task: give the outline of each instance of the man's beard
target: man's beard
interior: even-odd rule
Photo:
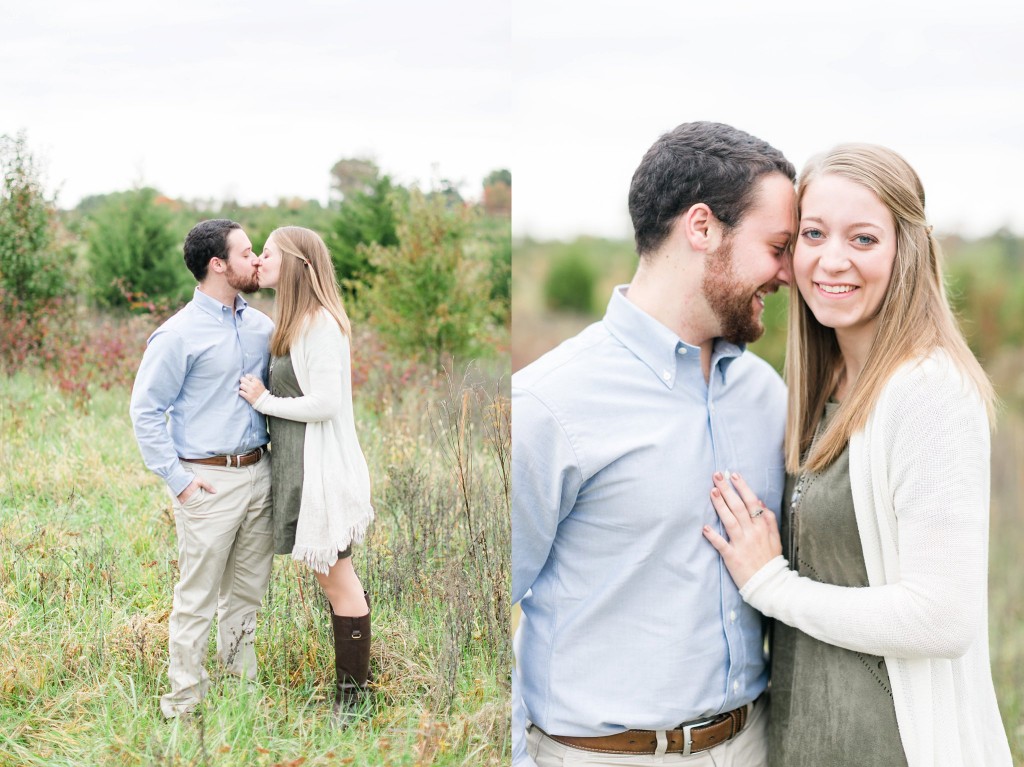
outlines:
[[[258,272],[254,270],[251,275],[247,276],[241,274],[235,271],[229,262],[227,262],[227,268],[225,272],[226,280],[231,287],[239,291],[247,293],[252,293],[258,291],[259,285]]]
[[[760,286],[754,290],[740,284],[734,272],[732,241],[726,238],[714,253],[707,254],[702,289],[708,303],[721,324],[721,337],[734,344],[743,344],[755,342],[765,331],[758,312],[754,309],[754,292],[761,290],[766,286]]]

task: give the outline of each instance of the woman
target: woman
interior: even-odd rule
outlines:
[[[798,181],[799,227],[795,245],[786,374],[790,390],[785,455],[789,479],[781,537],[775,520],[738,476],[715,476],[711,496],[729,540],[705,526],[704,534],[721,554],[745,601],[775,619],[769,745],[772,765],[1011,765],[992,682],[987,637],[987,580],[990,428],[994,398],[990,383],[961,336],[943,291],[938,246],[925,217],[923,188],[915,172],[898,154],[879,146],[842,145],[812,160]]]
[[[272,473],[275,549],[311,566],[331,605],[337,679],[333,709],[335,722],[342,727],[358,712],[368,674],[371,631],[369,601],[352,566],[351,543],[360,542],[373,516],[368,468],[357,439],[352,406],[350,362],[350,323],[341,302],[332,263],[323,240],[312,230],[291,226],[273,230],[266,243],[259,267],[260,288],[276,288],[276,326],[271,339],[270,391],[253,375],[242,378],[239,394],[268,417],[273,458]]]

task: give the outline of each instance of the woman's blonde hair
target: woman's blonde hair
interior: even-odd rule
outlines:
[[[337,280],[328,249],[320,236],[310,229],[294,226],[286,226],[274,230],[268,237],[282,254],[275,304],[275,329],[270,342],[270,351],[273,356],[282,356],[288,352],[307,320],[325,307],[347,337],[351,335],[351,324],[340,298]]]
[[[944,350],[967,379],[973,382],[987,408],[990,421],[994,423],[995,396],[990,381],[965,342],[946,297],[941,271],[941,251],[925,216],[925,194],[918,175],[900,155],[884,147],[865,144],[844,144],[811,159],[797,181],[798,207],[809,185],[822,175],[834,174],[872,190],[894,218],[896,237],[896,252],[891,278],[878,313],[878,324],[864,367],[848,391],[829,426],[810,450],[817,426],[843,371],[842,358],[834,330],[819,323],[797,289],[791,289],[785,375],[789,389],[785,450],[787,471],[817,471],[831,464],[842,452],[852,434],[863,428],[886,383],[901,364],[939,349]]]

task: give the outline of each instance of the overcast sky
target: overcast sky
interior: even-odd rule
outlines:
[[[821,0],[760,0],[706,3],[635,0],[627,4],[576,0],[517,0],[513,16],[514,166],[516,186],[513,209],[513,233],[541,238],[569,238],[580,233],[623,238],[632,235],[625,203],[631,176],[645,151],[660,134],[682,122],[701,119],[730,123],[773,143],[799,168],[814,154],[844,140],[882,143],[903,154],[923,178],[929,215],[938,230],[985,234],[1005,224],[1024,234],[1024,12],[1021,5],[985,0],[962,3],[904,3],[894,0],[834,4]]]
[[[327,198],[330,166],[341,157],[369,155],[401,182],[428,186],[445,176],[474,197],[489,170],[510,166],[516,178],[512,229],[519,235],[566,238],[582,233],[615,237],[631,235],[625,201],[630,178],[645,149],[663,132],[686,120],[705,119],[732,123],[777,145],[799,167],[813,154],[843,140],[874,141],[899,150],[920,172],[928,194],[929,215],[939,230],[983,234],[1005,224],[1024,234],[1024,10],[993,0],[906,10],[897,0],[865,0],[836,9],[822,0],[630,0],[438,0],[428,3],[411,0],[180,0],[174,3],[133,0],[0,2],[0,134],[25,130],[31,148],[45,163],[46,182],[66,207],[89,195],[149,184],[174,197],[276,202],[279,197]]]
[[[463,184],[463,193],[478,198],[484,175],[511,162],[510,0],[402,0],[226,0],[111,0],[0,1],[0,134],[26,133],[30,149],[44,161],[48,188],[59,191],[59,205],[72,207],[85,195],[128,189],[138,183],[154,186],[173,197],[275,202],[280,197],[327,198],[330,167],[340,158],[369,154],[401,183],[417,182],[425,188],[443,177]]]

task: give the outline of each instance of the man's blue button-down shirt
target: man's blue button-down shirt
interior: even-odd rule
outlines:
[[[132,392],[130,412],[139,446],[147,467],[164,479],[175,496],[185,489],[194,476],[179,464],[178,457],[197,458],[248,452],[269,442],[265,418],[238,395],[240,377],[247,373],[268,381],[269,341],[274,326],[271,320],[237,296],[234,310],[196,288],[192,301],[154,332],[149,339]]]
[[[753,701],[767,683],[761,616],[744,603],[717,552],[701,534],[703,524],[722,529],[709,497],[714,471],[738,471],[768,507],[778,511],[784,479],[782,446],[787,395],[781,378],[765,361],[720,338],[714,345],[709,382],[703,379],[699,348],[684,343],[673,332],[627,300],[624,285],[614,291],[604,318],[513,376],[513,602],[521,601],[522,615],[516,639],[517,673],[514,682],[514,762],[522,762],[524,716],[551,735],[602,736],[630,729],[665,729]]]

